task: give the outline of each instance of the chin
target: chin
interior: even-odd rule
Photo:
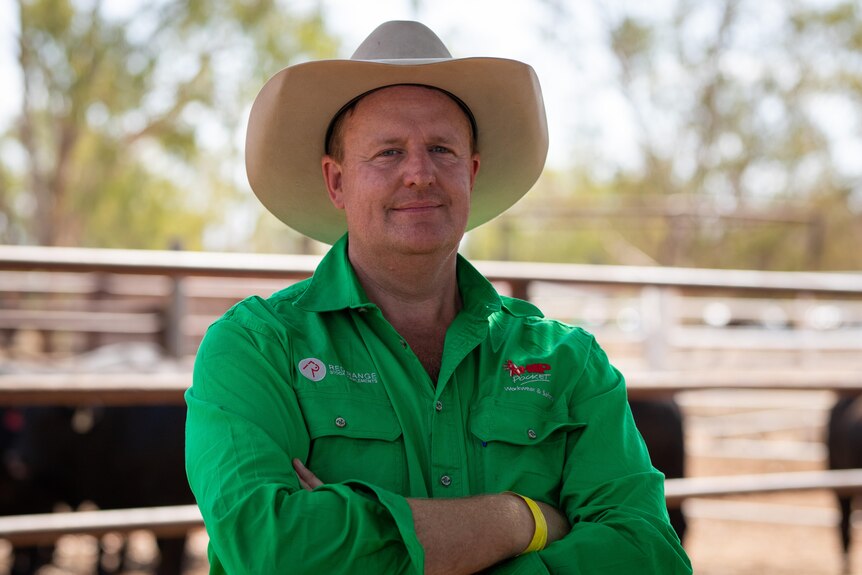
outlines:
[[[402,253],[413,255],[422,255],[447,254],[457,250],[460,244],[463,234],[412,234],[407,238],[403,238],[394,242],[398,250]]]

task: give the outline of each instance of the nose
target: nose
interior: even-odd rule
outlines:
[[[404,186],[412,188],[426,188],[431,186],[436,180],[433,162],[429,150],[411,150],[404,165]]]

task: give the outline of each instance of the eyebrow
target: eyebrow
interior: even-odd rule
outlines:
[[[457,143],[458,139],[441,135],[431,135],[427,140],[428,145],[444,145],[451,146]],[[379,139],[372,140],[375,145],[381,145],[385,146],[402,144],[405,138],[394,136],[384,136]]]

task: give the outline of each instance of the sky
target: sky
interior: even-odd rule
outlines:
[[[422,1],[416,9],[412,0],[376,0],[372,2],[359,2],[351,0],[291,0],[288,5],[303,10],[322,4],[328,26],[341,39],[342,57],[347,57],[376,26],[387,20],[404,19],[421,20],[441,37],[455,57],[484,56],[511,58],[526,62],[535,68],[543,89],[550,136],[549,166],[566,166],[573,151],[573,143],[566,135],[575,133],[574,126],[581,121],[588,100],[601,98],[607,119],[603,124],[600,145],[609,146],[622,156],[631,139],[624,120],[627,111],[610,89],[613,71],[602,63],[601,38],[589,36],[591,30],[600,30],[601,26],[590,26],[590,20],[597,17],[590,9],[592,2],[577,3],[577,29],[565,38],[552,38],[545,32],[554,25],[554,16],[540,0],[441,0],[436,2]],[[20,105],[20,81],[15,73],[15,14],[12,0],[0,0],[0,127],[5,126]],[[135,6],[135,1],[112,0],[105,5],[121,13],[124,6]],[[578,43],[579,50],[564,49],[560,43]]]

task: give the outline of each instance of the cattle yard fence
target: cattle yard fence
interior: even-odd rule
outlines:
[[[504,293],[536,302],[547,315],[582,325],[594,332],[612,357],[623,357],[630,398],[652,398],[705,389],[814,390],[857,395],[862,392],[862,274],[686,269],[479,261],[473,264]],[[161,346],[169,358],[192,357],[207,326],[232,303],[250,294],[265,296],[314,272],[319,256],[209,253],[0,246],[0,350],[12,358],[21,333],[38,333],[44,351],[75,353],[116,341],[151,341]],[[112,405],[179,404],[192,379],[188,370],[146,373],[28,372],[0,369],[0,405]],[[159,535],[175,535],[203,525],[194,505],[156,508],[70,512],[0,518],[0,537],[16,544],[45,543],[70,533],[98,534],[148,529]],[[862,492],[862,469],[833,471],[806,471],[737,476],[669,479],[665,483],[668,506],[675,507],[688,498],[780,491],[825,489],[854,493]]]

